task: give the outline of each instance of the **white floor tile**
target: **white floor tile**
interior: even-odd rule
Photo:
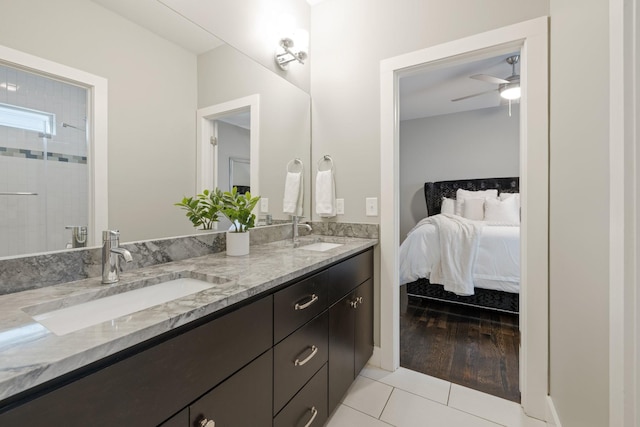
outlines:
[[[388,402],[380,419],[397,427],[463,427],[497,427],[499,425],[483,419],[419,396],[395,388]]]
[[[325,425],[325,427],[389,427],[389,424],[385,423],[363,413],[344,405],[339,405],[338,407]]]
[[[365,413],[375,418],[379,418],[383,410],[392,391],[392,387],[362,376],[358,376],[348,391],[342,403],[352,408]]]
[[[391,372],[372,366],[366,366],[359,374],[364,376],[389,385],[446,405],[448,400],[451,383],[437,378],[403,368],[400,368],[393,372]]]
[[[460,410],[495,422],[508,427],[545,427],[546,423],[526,416],[522,410],[520,404],[475,390],[455,384],[452,384],[449,400],[449,406]]]

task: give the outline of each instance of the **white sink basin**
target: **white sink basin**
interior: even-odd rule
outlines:
[[[316,242],[318,243],[308,244],[310,245],[301,246],[300,249],[306,250],[323,252],[332,249],[342,246],[342,244],[323,242]]]
[[[56,335],[61,336],[73,332],[123,316],[211,288],[215,284],[192,278],[180,278],[153,285],[93,300],[32,316],[32,318],[44,326]]]

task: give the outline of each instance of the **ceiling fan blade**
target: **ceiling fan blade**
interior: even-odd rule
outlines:
[[[462,97],[450,100],[453,102],[455,102],[467,99],[478,96],[483,95],[489,93],[498,91],[498,89],[494,89],[490,90]]]
[[[483,74],[478,74],[470,76],[470,78],[483,81],[488,83],[497,84],[504,84],[509,83],[509,81],[504,79],[489,75]]]

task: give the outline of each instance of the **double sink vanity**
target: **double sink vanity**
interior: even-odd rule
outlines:
[[[289,239],[251,246],[250,256],[229,257],[223,252],[141,268],[121,274],[118,284],[102,285],[97,277],[0,296],[0,425],[131,426],[322,426],[373,352],[373,248],[377,239],[315,236],[295,248]]]

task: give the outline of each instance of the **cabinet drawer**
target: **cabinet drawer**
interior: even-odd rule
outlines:
[[[287,288],[278,292],[274,296],[274,343],[278,342],[327,308],[328,300],[328,292],[327,287],[328,275],[328,271],[324,271],[290,286]]]
[[[273,358],[270,350],[195,402],[189,408],[189,426],[199,426],[203,420],[213,421],[217,427],[254,427],[271,425],[272,419],[271,408],[272,384],[272,368]]]
[[[327,395],[327,365],[325,364],[287,405],[275,418],[273,425],[275,427],[296,427],[300,426],[319,427],[324,425],[328,418]]]
[[[277,345],[274,349],[274,415],[278,412],[291,398],[325,363],[328,357],[328,312],[324,313],[308,323]]]
[[[366,280],[372,277],[373,263],[373,251],[369,250],[365,252],[333,266],[329,270],[329,305],[333,304]]]

